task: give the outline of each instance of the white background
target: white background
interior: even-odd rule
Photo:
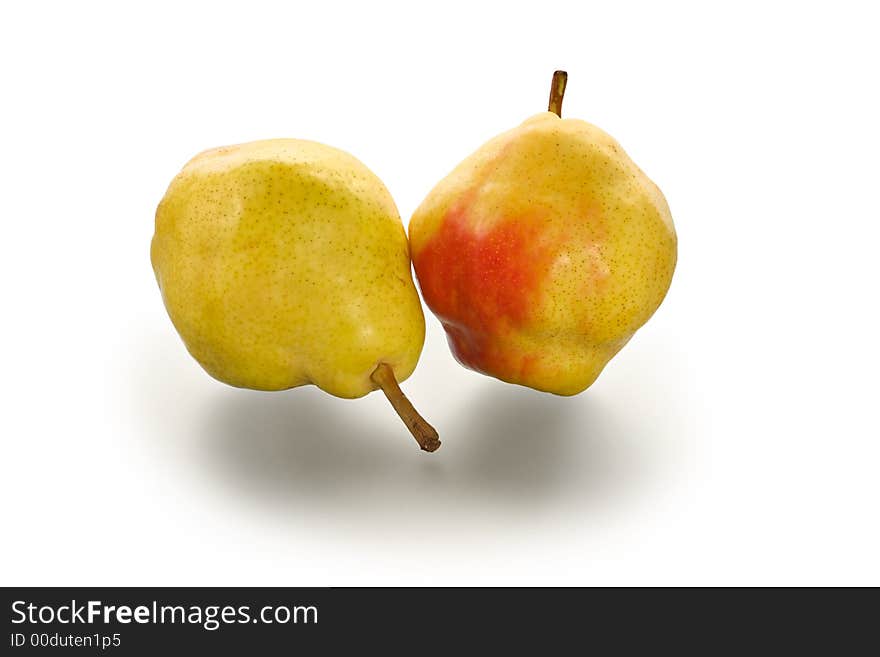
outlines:
[[[234,3],[17,3],[0,9],[3,325],[0,583],[8,585],[675,584],[880,584],[877,301],[878,161],[877,35],[869,3],[737,3],[724,10],[707,3],[273,3]],[[272,394],[236,390],[211,380],[188,355],[165,314],[148,258],[154,208],[184,161],[206,147],[279,136],[315,139],[353,152],[385,180],[406,220],[435,182],[484,141],[544,108],[553,69],[570,71],[564,114],[589,120],[610,132],[665,192],[680,236],[679,265],[667,300],[588,392],[561,399],[483,377],[455,364],[432,315],[421,365],[403,388],[441,432],[444,447],[433,456],[420,452],[381,395],[343,402],[310,387]]]

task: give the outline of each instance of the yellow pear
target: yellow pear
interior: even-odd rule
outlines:
[[[150,257],[168,313],[190,353],[212,377],[236,387],[276,391],[312,383],[336,397],[357,398],[381,387],[424,450],[432,451],[440,445],[435,431],[416,413],[397,385],[414,371],[424,342],[424,317],[411,274],[408,242],[394,200],[377,176],[352,155],[322,144],[296,139],[275,139],[213,149],[199,154],[174,178],[157,209]]]
[[[465,366],[507,381],[562,395],[578,394],[592,384],[608,362],[657,309],[669,288],[677,258],[677,240],[669,207],[658,187],[642,172],[611,136],[585,121],[560,118],[566,75],[559,70],[554,76],[549,111],[533,116],[516,128],[495,137],[462,162],[431,191],[412,216],[409,231],[413,262],[424,300],[445,326],[453,354]]]

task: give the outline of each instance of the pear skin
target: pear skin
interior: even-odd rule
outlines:
[[[409,233],[413,262],[424,300],[444,326],[452,352],[463,365],[502,380],[561,395],[575,395],[591,385],[609,361],[658,308],[670,285],[677,258],[677,239],[669,207],[659,188],[642,172],[612,137],[586,121],[562,118],[552,110],[532,117],[516,128],[495,137],[462,162],[427,195],[410,220]],[[550,108],[560,112],[565,78],[555,75]]]
[[[167,311],[190,353],[212,377],[233,386],[270,391],[312,384],[337,397],[357,398],[379,388],[403,397],[396,385],[413,373],[423,345],[425,326],[420,302],[412,279],[407,238],[394,201],[382,182],[364,164],[345,152],[314,142],[291,139],[274,139],[208,150],[194,157],[172,181],[156,212],[151,260]]]

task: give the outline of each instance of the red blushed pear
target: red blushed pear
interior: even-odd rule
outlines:
[[[677,240],[670,211],[661,191],[634,163],[615,140],[595,126],[580,120],[560,118],[567,74],[558,70],[553,77],[549,111],[533,116],[514,129],[497,136],[468,157],[431,191],[410,220],[409,234],[414,266],[425,302],[443,323],[454,356],[465,366],[500,379],[561,395],[575,395],[591,385],[605,366],[657,309],[669,288],[677,257]]]

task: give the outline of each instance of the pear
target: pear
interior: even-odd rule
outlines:
[[[591,385],[606,365],[658,308],[670,285],[677,258],[677,239],[669,208],[661,191],[636,165],[612,137],[585,121],[560,118],[567,75],[558,70],[553,77],[549,111],[533,116],[519,126],[492,139],[462,162],[427,195],[410,220],[409,233],[414,266],[424,300],[443,323],[453,355],[465,366],[500,379],[560,395],[575,395]]]
[[[378,177],[352,155],[320,143],[293,139],[274,139],[212,149],[195,156],[172,181],[156,212],[151,260],[167,311],[189,352],[212,377],[233,386],[274,392],[311,383],[339,398],[357,398],[381,388],[425,451],[439,448],[437,434],[404,397],[398,384],[412,374],[423,346],[425,326],[420,302],[412,278],[407,237],[394,201]]]

